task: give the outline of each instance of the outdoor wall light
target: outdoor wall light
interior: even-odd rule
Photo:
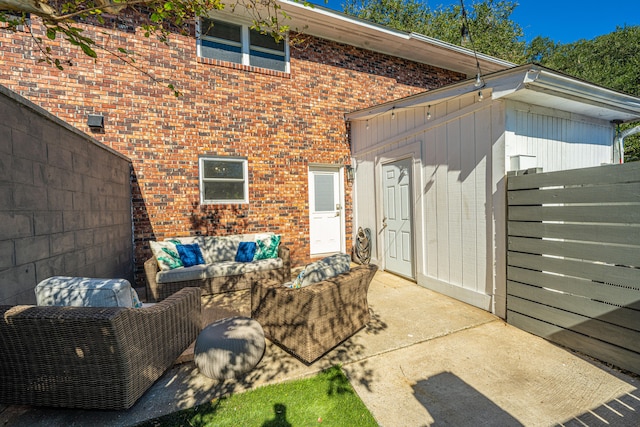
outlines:
[[[88,127],[92,129],[93,130],[104,129],[104,116],[102,115],[97,115],[89,114],[87,123]]]
[[[347,179],[350,183],[351,182],[354,180],[354,169],[352,166],[348,165],[346,167],[346,173]]]

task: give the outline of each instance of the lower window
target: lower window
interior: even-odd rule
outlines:
[[[200,197],[201,204],[217,204],[240,203],[248,203],[248,174],[247,159],[243,158],[201,157],[199,161]]]

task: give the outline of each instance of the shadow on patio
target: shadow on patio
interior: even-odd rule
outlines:
[[[476,425],[483,419],[486,425],[496,425],[495,421],[502,421],[502,425],[551,425],[577,422],[602,413],[602,408],[618,407],[625,417],[606,421],[614,425],[640,425],[638,379],[626,376],[596,363],[592,363],[542,339],[511,326],[489,313],[426,289],[386,272],[377,272],[369,289],[369,302],[372,318],[369,325],[311,365],[306,365],[269,341],[264,356],[255,369],[238,380],[217,381],[202,376],[191,361],[173,366],[129,411],[86,411],[22,407],[11,407],[0,414],[0,424],[15,425],[79,426],[84,425],[127,426],[184,408],[203,403],[227,394],[240,392],[267,384],[305,377],[336,364],[341,364],[355,390],[381,426]],[[248,297],[239,293],[230,298],[211,297],[204,303],[217,309],[207,312],[208,320],[237,314],[248,315]],[[469,422],[465,423],[461,411],[467,412]]]

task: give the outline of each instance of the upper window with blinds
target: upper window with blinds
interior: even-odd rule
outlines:
[[[278,42],[270,35],[261,33],[255,30],[250,29],[248,25],[242,25],[204,18],[199,22],[198,43],[198,55],[205,58],[209,58],[285,72],[289,71],[289,53],[286,38]]]

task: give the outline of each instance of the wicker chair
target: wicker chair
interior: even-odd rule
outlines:
[[[376,265],[361,265],[327,280],[297,289],[288,288],[276,281],[253,282],[251,296],[252,317],[262,325],[265,336],[305,362],[310,364],[362,328],[369,322],[370,317],[367,299],[367,294],[370,283],[377,269]]]
[[[126,409],[132,406],[155,381],[169,368],[180,354],[196,339],[201,327],[201,290],[197,288],[185,288],[161,302],[146,308],[31,306],[0,306],[0,403],[10,404],[95,409]]]

